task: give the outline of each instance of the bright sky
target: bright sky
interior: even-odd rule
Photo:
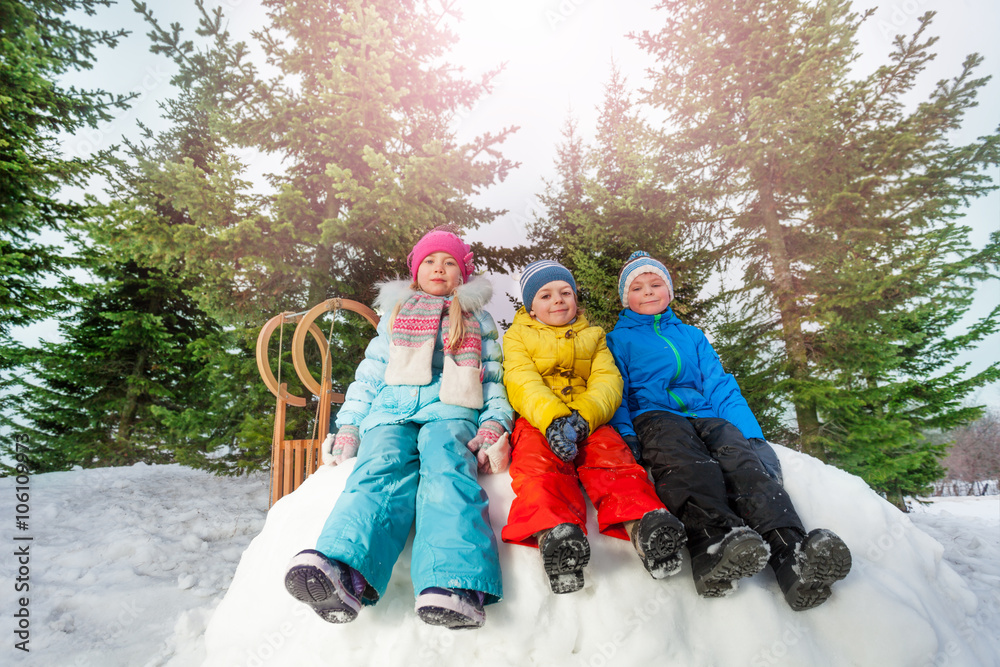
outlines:
[[[658,25],[658,11],[609,0],[480,0],[462,3],[465,20],[457,27],[461,38],[450,61],[463,65],[471,78],[505,61],[507,69],[496,79],[493,95],[483,100],[462,119],[459,136],[468,137],[514,124],[522,128],[505,146],[505,156],[522,164],[505,182],[483,194],[479,203],[509,211],[497,222],[470,235],[474,239],[503,243],[525,240],[525,226],[540,209],[537,197],[543,190],[542,178],[552,178],[556,147],[565,119],[572,112],[585,136],[593,135],[596,116],[613,58],[632,88],[642,87],[649,60],[625,35]],[[927,10],[939,13],[930,30],[941,38],[936,50],[940,55],[924,76],[924,97],[937,80],[956,75],[966,54],[979,51],[986,59],[979,76],[1000,73],[1000,3],[990,0],[856,0],[856,8],[879,6],[859,35],[863,55],[857,65],[859,73],[867,73],[886,60],[894,34],[910,34],[918,26],[918,17]],[[136,119],[156,126],[157,102],[172,95],[168,80],[171,69],[165,58],[148,53],[147,28],[127,1],[98,18],[104,27],[123,26],[134,32],[118,49],[106,56],[94,71],[80,77],[78,85],[100,87],[114,91],[139,91],[142,95],[133,108],[104,127],[71,140],[69,151],[83,152],[116,142],[123,132],[134,136]],[[995,128],[1000,115],[1000,81],[992,80],[955,141],[970,142]],[[1000,193],[973,203],[968,215],[974,245],[983,246],[992,231],[1000,230]],[[234,35],[244,36],[267,20],[256,0],[208,0],[209,6],[224,6]],[[192,30],[193,1],[150,0],[154,12],[166,22],[177,21]],[[983,287],[974,311],[981,316],[1000,301],[1000,282],[994,281]],[[980,367],[998,357],[1000,335],[968,358]],[[995,386],[980,399],[1000,406],[1000,387]]]

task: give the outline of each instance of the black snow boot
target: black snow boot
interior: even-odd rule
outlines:
[[[692,544],[689,548],[692,558],[692,570],[697,592],[704,597],[724,597],[735,591],[738,579],[752,576],[761,570],[768,562],[769,549],[758,533],[746,526],[731,527],[727,532],[719,532],[717,528],[714,536],[708,531],[701,531],[709,534],[689,537]]]
[[[590,557],[590,546],[581,527],[571,523],[562,523],[538,535],[538,544],[545,572],[548,576],[551,590],[556,594],[570,593],[581,589],[584,584],[583,568],[588,564]]]
[[[798,527],[780,527],[766,532],[762,535],[769,546],[771,554],[769,561],[772,569],[776,569],[778,563],[786,558],[788,554],[792,553],[795,547],[806,539],[807,535],[805,531]]]
[[[680,549],[685,545],[687,538],[683,524],[665,508],[646,512],[639,520],[628,522],[627,529],[632,543],[647,570],[654,579],[662,579],[677,573],[680,569],[682,560]]]
[[[786,601],[793,610],[800,611],[819,606],[831,596],[831,584],[846,577],[851,568],[852,558],[847,545],[832,531],[825,529],[817,529],[795,539],[788,534],[780,535],[779,531],[785,532],[795,529],[777,529],[768,533],[768,539],[774,550],[770,563]]]

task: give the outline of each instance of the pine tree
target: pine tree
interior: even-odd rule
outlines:
[[[981,59],[972,55],[954,81],[941,83],[927,101],[908,111],[902,101],[915,88],[935,40],[923,37],[932,15],[926,15],[913,39],[898,38],[892,62],[860,80],[849,79],[849,68],[857,57],[855,37],[865,17],[852,14],[848,2],[777,0],[765,3],[663,2],[668,17],[662,31],[642,34],[639,43],[657,58],[657,72],[646,102],[665,112],[671,128],[661,136],[662,151],[702,184],[700,198],[713,208],[732,241],[737,265],[745,271],[735,325],[728,328],[730,351],[752,343],[735,364],[758,372],[756,386],[763,389],[770,374],[771,396],[757,403],[772,407],[786,401],[794,408],[801,448],[859,474],[892,499],[922,489],[939,471],[940,449],[922,439],[922,430],[963,423],[978,413],[959,404],[971,389],[997,377],[996,365],[969,379],[950,365],[957,354],[997,329],[996,312],[955,338],[946,331],[969,307],[971,290],[998,264],[997,238],[981,251],[970,247],[965,229],[957,223],[965,203],[995,187],[985,170],[998,162],[997,134],[968,146],[951,146],[947,133],[958,127],[986,80],[972,77]]]
[[[0,372],[15,367],[20,348],[10,340],[11,329],[45,319],[63,307],[63,293],[52,283],[73,263],[51,234],[62,231],[67,222],[87,216],[88,206],[67,201],[60,194],[63,188],[81,185],[101,169],[109,153],[105,150],[89,156],[69,157],[62,154],[59,135],[70,135],[110,119],[115,110],[127,108],[127,99],[97,90],[81,90],[64,84],[63,79],[68,73],[91,68],[97,48],[115,46],[124,32],[85,29],[66,19],[69,12],[95,13],[99,7],[110,5],[109,0],[64,0],[57,2],[38,0],[0,0],[0,161]]]
[[[144,4],[137,4],[154,26],[154,49],[169,54],[181,69],[175,83],[187,91],[185,105],[200,114],[226,150],[206,164],[184,161],[149,166],[151,185],[187,216],[182,225],[138,218],[119,231],[132,239],[132,246],[155,263],[182,262],[188,271],[204,273],[208,279],[201,299],[218,316],[269,312],[277,295],[289,295],[305,306],[335,295],[371,302],[374,281],[403,273],[401,263],[415,240],[432,226],[448,223],[462,231],[494,218],[497,212],[471,207],[467,197],[503,177],[511,166],[496,150],[512,128],[458,146],[450,123],[453,116],[489,90],[490,73],[479,84],[461,79],[443,60],[454,37],[446,27],[453,13],[450,3],[435,13],[427,2],[279,2],[265,1],[271,20],[255,37],[277,74],[266,78],[247,59],[247,46],[233,41],[223,27],[222,10],[203,11],[199,33],[212,39],[211,45],[200,51],[177,30],[162,30]],[[271,191],[261,194],[246,179],[246,160],[237,160],[231,147],[281,160],[281,171],[267,176]]]
[[[179,26],[161,27],[145,4],[134,3],[152,25],[153,50],[170,56],[180,69],[174,80],[180,94],[165,109],[174,129],[166,136],[147,135],[145,144],[131,146],[127,169],[141,176],[129,182],[107,223],[93,236],[144,264],[197,279],[191,294],[235,338],[205,366],[204,376],[222,380],[227,369],[240,369],[226,389],[211,381],[219,410],[233,405],[225,392],[237,392],[241,409],[227,413],[240,418],[215,443],[228,454],[211,460],[233,469],[265,464],[270,437],[263,426],[274,400],[251,389],[262,386],[253,365],[252,345],[263,322],[282,311],[301,311],[334,295],[371,303],[375,282],[406,274],[405,256],[425,231],[444,222],[461,231],[493,219],[498,212],[472,207],[468,197],[504,177],[512,165],[497,150],[513,127],[459,145],[451,118],[487,92],[494,71],[476,82],[463,79],[444,61],[454,36],[447,27],[455,18],[452,2],[436,8],[431,2],[334,2],[265,0],[270,20],[254,37],[269,61],[266,75],[249,61],[247,45],[234,42],[225,29],[221,10],[208,11],[199,0],[201,46],[185,39]],[[333,330],[334,386],[346,387],[372,330],[368,324],[353,319]],[[266,187],[249,182],[249,160],[280,162],[280,171],[266,175]],[[205,424],[206,414],[191,413],[170,423],[182,432],[194,433]]]
[[[550,183],[541,198],[547,209],[547,218],[534,224],[530,231],[538,249],[563,263],[574,275],[590,322],[611,329],[621,308],[617,287],[617,272],[631,253],[640,248],[663,260],[671,271],[677,299],[674,307],[693,323],[701,317],[707,305],[699,295],[710,272],[707,237],[692,223],[682,194],[665,189],[653,170],[653,155],[646,148],[646,130],[621,71],[613,64],[599,113],[594,147],[585,146],[572,119],[567,120],[563,133],[564,140],[557,148],[557,183]]]
[[[584,190],[584,181],[586,174],[584,141],[579,132],[577,120],[571,115],[566,118],[561,132],[562,140],[556,147],[557,156],[555,162],[556,182],[545,181],[545,190],[538,198],[546,209],[546,217],[530,224],[528,231],[531,238],[530,248],[534,248],[535,252],[524,258],[524,264],[540,259],[553,259],[568,266],[571,261],[561,241],[561,237],[574,233],[577,229],[570,217],[590,208]]]
[[[1000,365],[994,364],[972,377],[965,377],[968,365],[950,368],[957,355],[997,330],[1000,307],[959,335],[951,333],[969,309],[976,285],[992,276],[990,269],[1000,262],[1000,235],[980,251],[968,244],[970,229],[960,223],[963,204],[995,187],[984,170],[1000,160],[997,134],[969,146],[950,146],[946,135],[958,127],[986,80],[972,76],[982,59],[971,55],[953,81],[941,81],[927,100],[910,113],[901,110],[897,98],[884,102],[874,94],[889,82],[905,92],[913,88],[907,77],[915,77],[930,58],[935,39],[924,37],[931,18],[926,16],[912,39],[897,38],[893,64],[880,69],[856,88],[864,92],[870,112],[853,117],[854,135],[868,156],[865,164],[847,163],[822,201],[827,207],[813,214],[836,250],[818,254],[817,319],[825,324],[814,342],[817,369],[835,383],[816,403],[827,424],[821,443],[831,462],[856,471],[893,498],[925,492],[928,484],[943,474],[938,462],[944,451],[923,438],[924,431],[948,430],[977,418],[981,409],[962,405],[972,390],[1000,377]]]
[[[199,400],[205,394],[196,381],[198,364],[189,347],[215,329],[213,323],[185,297],[180,279],[130,263],[97,266],[94,271],[97,281],[66,289],[79,293],[80,307],[61,322],[62,342],[44,344],[27,355],[26,372],[18,381],[21,389],[16,417],[32,440],[28,464],[33,473],[66,470],[75,466],[92,467],[170,462],[174,455],[161,436],[163,416]]]

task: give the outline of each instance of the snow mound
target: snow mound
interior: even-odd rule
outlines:
[[[551,595],[535,549],[500,543],[505,598],[487,609],[487,623],[481,630],[456,632],[426,625],[416,617],[409,573],[409,544],[396,564],[388,590],[377,606],[364,608],[356,622],[341,626],[326,623],[283,589],[286,562],[301,549],[312,547],[353,466],[323,467],[297,490],[274,505],[263,528],[244,553],[228,591],[209,622],[205,637],[206,664],[213,666],[244,665],[398,665],[443,667],[447,665],[655,665],[897,665],[918,666],[999,664],[1000,642],[992,629],[1000,612],[1000,598],[986,594],[979,597],[943,558],[944,547],[871,490],[860,479],[790,449],[776,447],[785,472],[785,484],[807,528],[827,527],[839,534],[853,551],[854,568],[825,605],[801,613],[788,608],[769,569],[740,583],[738,591],[722,600],[698,597],[687,560],[677,575],[658,581],[648,576],[629,543],[598,534],[592,507],[588,527],[592,554],[583,591],[565,595]],[[480,478],[489,496],[493,528],[499,535],[513,497],[508,474]]]

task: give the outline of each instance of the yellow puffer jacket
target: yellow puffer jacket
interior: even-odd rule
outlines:
[[[551,327],[532,318],[523,307],[516,314],[512,325],[503,337],[504,381],[510,403],[517,412],[544,433],[554,419],[570,415],[574,409],[589,423],[591,432],[608,422],[622,401],[623,380],[605,341],[605,333],[600,327],[590,326],[581,312],[574,323],[561,327]]]

